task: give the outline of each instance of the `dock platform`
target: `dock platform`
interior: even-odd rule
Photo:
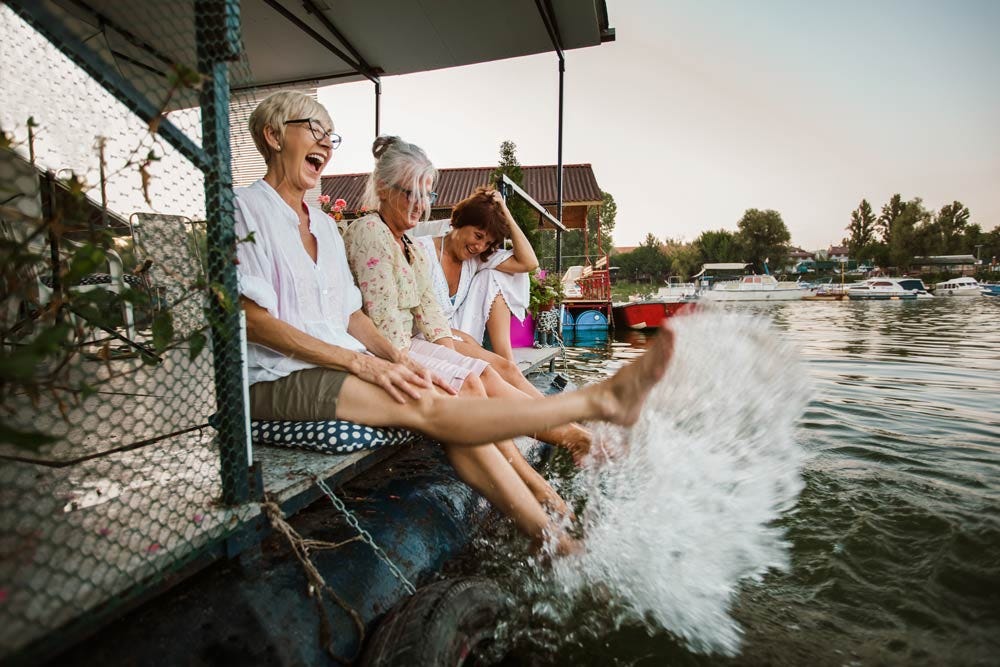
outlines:
[[[215,408],[212,395],[202,395],[209,368],[202,363],[189,395],[199,395],[201,425],[180,418],[171,426],[185,432],[131,449],[113,449],[122,442],[106,436],[68,450],[56,445],[48,462],[26,459],[0,461],[0,585],[4,603],[0,612],[0,655],[10,656],[33,644],[42,645],[49,634],[58,631],[66,640],[86,634],[97,618],[119,616],[132,602],[170,585],[180,572],[193,572],[220,557],[233,555],[257,536],[264,521],[258,502],[226,507],[217,503],[221,493],[219,451],[207,417]],[[338,456],[271,446],[253,446],[253,460],[266,496],[280,505],[289,516],[321,497],[313,480],[320,477],[334,489],[398,452],[393,446]],[[518,365],[525,374],[552,369],[561,348],[516,348]],[[131,424],[139,412],[153,413],[164,406],[164,397],[142,396],[126,410]],[[142,438],[141,429],[133,425],[129,436]]]

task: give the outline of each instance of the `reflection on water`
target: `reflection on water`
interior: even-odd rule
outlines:
[[[745,581],[736,597],[733,616],[745,632],[738,657],[694,654],[678,634],[630,619],[612,593],[596,588],[574,608],[575,615],[530,636],[509,660],[539,664],[796,664],[817,660],[822,664],[995,664],[1000,651],[1000,388],[1000,301],[985,299],[940,299],[914,302],[803,302],[726,305],[722,309],[762,315],[799,348],[814,394],[797,425],[796,438],[809,454],[803,473],[805,485],[796,504],[777,521],[790,543],[790,569],[771,571],[759,581]],[[647,334],[629,331],[614,336],[605,345],[567,349],[567,372],[579,385],[606,375],[641,352]],[[523,582],[525,576],[524,555],[502,534],[485,536],[474,571]],[[562,456],[557,461],[555,482],[569,489],[579,476]],[[538,600],[526,625],[547,617],[545,600]]]

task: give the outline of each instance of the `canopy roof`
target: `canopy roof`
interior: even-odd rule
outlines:
[[[614,29],[609,27],[605,0],[506,0],[502,2],[482,0],[445,1],[371,0],[335,3],[331,0],[241,0],[240,11],[245,59],[231,66],[233,89],[294,84],[316,86],[438,69],[547,52],[598,45],[615,37]],[[193,3],[164,0],[41,0],[41,4],[127,80],[149,79],[151,73],[158,75],[163,92],[144,90],[151,99],[164,98],[170,89],[170,71],[178,64],[197,70]],[[171,108],[194,106],[197,100],[194,91],[173,91]]]

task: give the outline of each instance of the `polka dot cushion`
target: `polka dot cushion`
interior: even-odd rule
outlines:
[[[308,422],[296,421],[261,421],[251,421],[251,438],[256,443],[298,448],[330,454],[346,454],[361,450],[412,443],[424,438],[420,434],[405,429],[388,427],[384,428],[371,427],[341,420]]]

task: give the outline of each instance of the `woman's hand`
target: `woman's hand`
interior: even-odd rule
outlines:
[[[512,236],[514,230],[517,226],[507,206],[504,198],[498,190],[490,190],[489,195],[493,201],[499,204],[508,227],[507,233],[508,237]]]
[[[384,390],[398,402],[403,404],[407,403],[407,398],[420,399],[420,389],[431,389],[435,383],[428,370],[416,365],[420,371],[415,370],[403,362],[395,363],[372,356],[359,354],[349,370],[352,374],[365,381],[378,386]]]

